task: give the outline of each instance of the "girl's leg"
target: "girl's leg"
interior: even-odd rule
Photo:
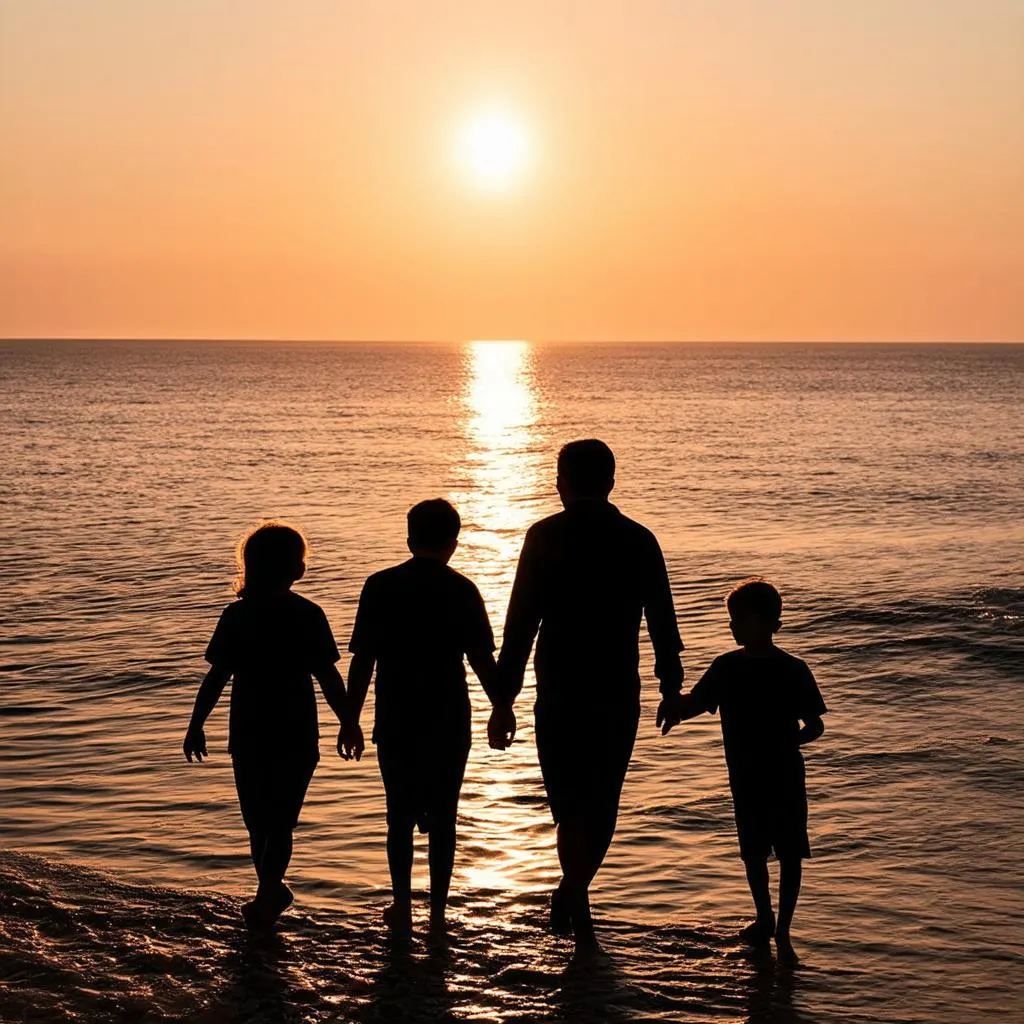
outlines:
[[[757,913],[757,920],[741,932],[741,938],[753,944],[766,944],[775,931],[775,918],[771,903],[767,857],[755,859],[751,858],[744,861],[746,875]]]
[[[289,864],[293,848],[292,832],[290,828],[276,828],[266,834],[262,861],[259,868],[260,890],[270,894],[278,892],[283,884],[283,879]]]
[[[385,911],[385,921],[397,934],[405,934],[412,929],[411,878],[413,859],[413,844],[414,822],[411,817],[388,814],[387,853],[393,896],[393,905]]]
[[[266,848],[267,838],[266,833],[261,831],[249,831],[249,841],[251,857],[258,880],[262,881],[262,864]]]

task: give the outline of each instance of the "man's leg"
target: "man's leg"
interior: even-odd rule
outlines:
[[[553,901],[553,925],[556,925],[555,903],[564,900],[564,908],[571,921],[571,926],[578,939],[588,939],[592,937],[593,927],[589,903],[589,886],[596,872],[592,862],[592,844],[588,834],[590,830],[586,818],[579,813],[561,820],[557,828],[557,849],[563,877]]]

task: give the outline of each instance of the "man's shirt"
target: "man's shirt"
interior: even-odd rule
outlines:
[[[499,665],[513,698],[520,690],[532,643],[537,636],[535,663],[539,703],[601,698],[635,701],[639,693],[639,631],[641,618],[645,616],[655,652],[656,670],[664,694],[679,692],[681,685],[680,640],[665,562],[656,538],[649,530],[620,513],[615,506],[604,500],[582,500],[531,527],[525,539],[508,610]]]

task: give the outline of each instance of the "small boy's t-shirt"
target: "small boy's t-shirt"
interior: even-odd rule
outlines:
[[[717,657],[690,693],[698,707],[711,713],[720,712],[726,760],[732,786],[756,783],[765,777],[794,772],[803,778],[803,763],[799,742],[800,722],[826,714],[827,709],[812,673],[806,663],[776,647],[770,656],[761,658],[747,656],[741,649]]]
[[[340,655],[325,614],[317,604],[291,591],[271,597],[246,597],[225,607],[206,651],[206,660],[212,665],[230,670],[233,676],[229,724],[229,752],[233,756],[318,756],[318,727],[316,697],[311,673],[338,662]]]
[[[375,706],[375,730],[379,736],[393,726],[451,721],[469,708],[464,655],[472,651],[491,652],[495,646],[489,619],[479,591],[470,580],[436,559],[416,557],[370,576],[363,587],[349,648],[352,653],[373,658],[376,663]]]

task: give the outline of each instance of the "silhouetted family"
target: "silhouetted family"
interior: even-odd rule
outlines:
[[[305,572],[306,541],[293,527],[273,522],[257,526],[239,546],[238,599],[224,609],[205,653],[211,667],[200,687],[183,747],[188,761],[207,755],[203,725],[230,679],[229,753],[259,889],[242,911],[250,927],[269,927],[293,900],[284,878],[292,851],[292,835],[319,756],[315,678],[340,724],[338,750],[343,758],[359,760],[365,748],[360,716],[372,680],[375,684],[374,741],[386,796],[387,850],[393,897],[384,919],[398,935],[412,930],[411,872],[415,829],[429,835],[430,927],[442,930],[455,855],[458,802],[471,743],[471,710],[465,666],[467,659],[492,704],[487,736],[492,749],[507,749],[516,734],[514,704],[536,639],[535,734],[542,776],[554,822],[562,879],[551,895],[550,928],[584,946],[596,943],[588,892],[611,843],[640,716],[639,629],[644,618],[653,644],[661,697],[656,719],[663,733],[703,712],[719,712],[740,850],[758,916],[740,935],[750,945],[767,945],[774,936],[779,956],[793,958],[789,930],[800,889],[802,860],[810,856],[802,746],[822,736],[825,705],[808,665],[773,644],[783,610],[780,594],[767,580],[747,579],[729,594],[726,602],[737,649],[715,659],[694,688],[684,695],[680,640],[665,561],[655,536],[609,503],[615,475],[615,456],[604,442],[591,439],[566,444],[558,455],[557,488],[565,510],[530,527],[521,552],[498,659],[485,605],[475,584],[449,566],[462,524],[455,508],[443,499],[424,500],[408,511],[409,560],[370,576],[363,587],[350,642],[349,689],[335,666],[341,657],[323,610],[291,589]],[[767,864],[773,850],[780,864],[778,918],[773,911]]]

